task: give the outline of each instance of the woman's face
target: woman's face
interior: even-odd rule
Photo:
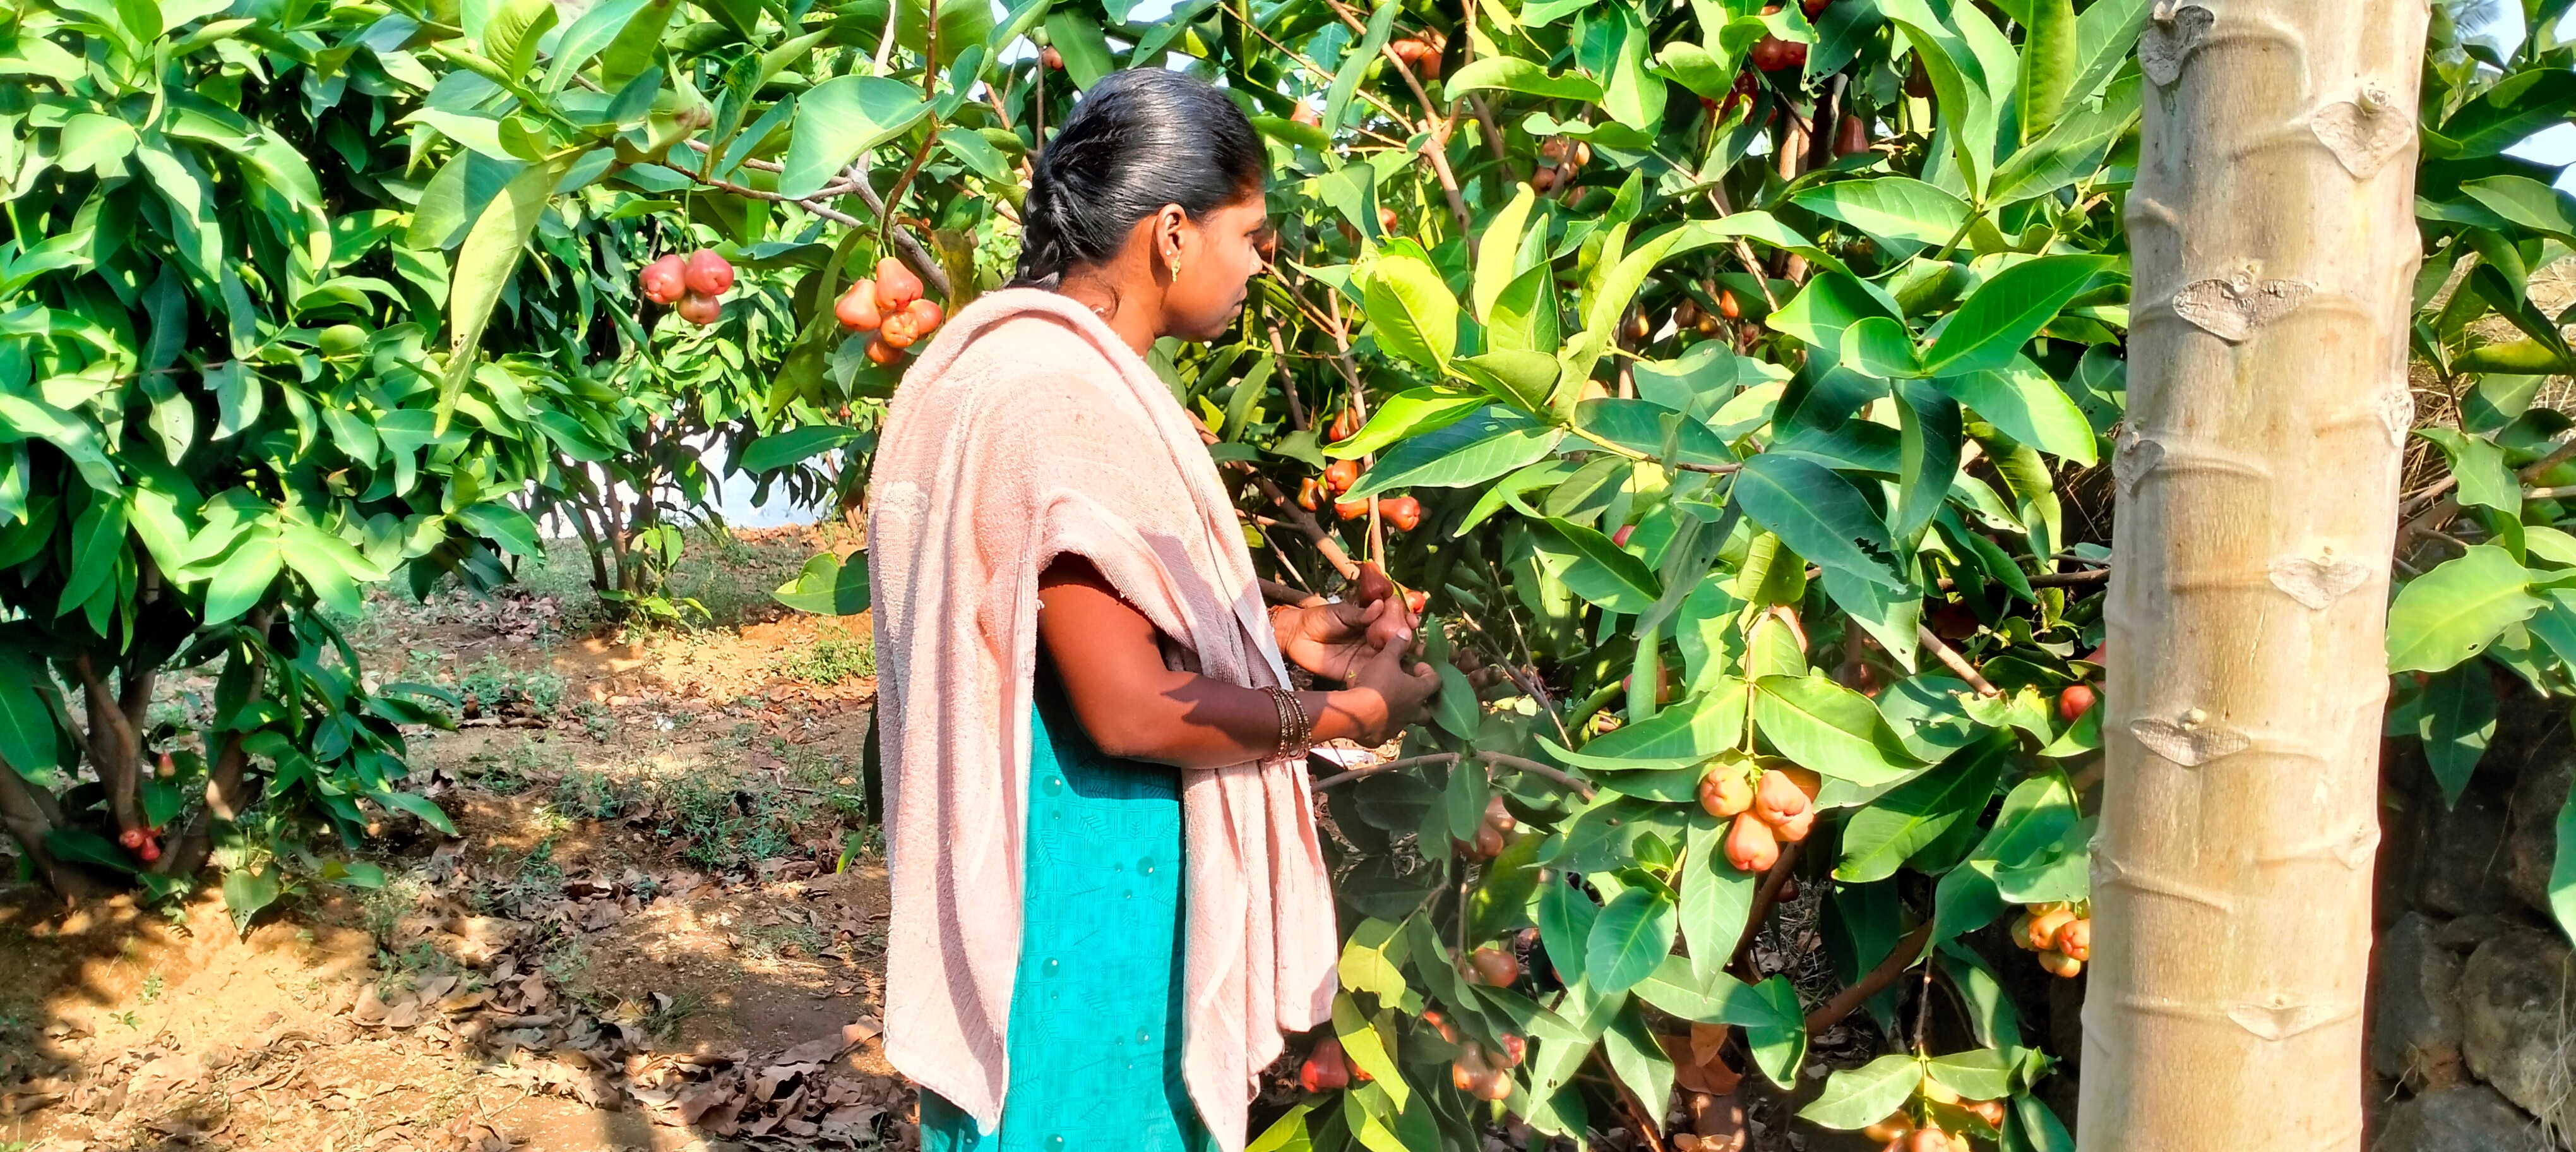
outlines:
[[[1179,272],[1164,295],[1166,334],[1190,341],[1210,341],[1223,335],[1243,309],[1249,279],[1265,269],[1264,242],[1269,236],[1264,196],[1256,186],[1233,202],[1219,207],[1185,225],[1179,249]]]

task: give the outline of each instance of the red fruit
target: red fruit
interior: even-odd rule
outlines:
[[[2030,948],[2036,951],[2049,951],[2055,949],[2055,942],[2060,930],[2075,919],[2074,912],[2063,906],[2056,906],[2032,913],[2029,920],[2027,941]]]
[[[1904,83],[1904,92],[1909,97],[1919,99],[1931,99],[1936,92],[1919,55],[1915,60]]]
[[[1500,1101],[1509,1098],[1514,1084],[1512,1077],[1500,1067],[1489,1069],[1481,1084],[1471,1090],[1477,1099],[1488,1101]]]
[[[1742,773],[1731,766],[1721,766],[1710,771],[1699,784],[1698,798],[1702,808],[1715,818],[1731,819],[1744,813],[1752,806],[1755,789]]]
[[[1474,841],[1474,850],[1476,855],[1485,859],[1491,859],[1500,855],[1507,845],[1501,832],[1489,824],[1479,826]]]
[[[879,330],[879,338],[892,347],[900,349],[909,347],[917,338],[919,334],[910,314],[906,311],[889,315]]]
[[[2067,687],[2061,691],[2058,703],[2058,711],[2062,719],[2071,723],[2089,711],[2096,704],[2097,695],[2094,689],[2087,685],[2079,683]]]
[[[1471,957],[1471,962],[1481,982],[1490,987],[1507,987],[1517,982],[1522,969],[1518,959],[1510,952],[1491,946],[1477,948]]]
[[[1061,71],[1064,66],[1063,60],[1058,50],[1050,45],[1041,48],[1040,57],[1042,63],[1047,71]]]
[[[1409,496],[1398,496],[1379,500],[1380,511],[1398,531],[1410,531],[1420,523],[1422,510],[1418,500]]]
[[[2072,920],[2059,929],[2055,937],[2056,951],[2076,961],[2090,961],[2090,921],[2089,916]]]
[[[157,862],[161,858],[162,852],[160,846],[154,840],[146,839],[137,851],[139,859],[148,864]]]
[[[1740,301],[1731,289],[1721,289],[1718,295],[1719,312],[1727,320],[1736,320],[1742,318],[1742,309]]]
[[[1336,1037],[1327,1036],[1319,1040],[1309,1057],[1300,1068],[1300,1084],[1309,1094],[1337,1090],[1347,1086],[1350,1078],[1350,1070],[1342,1046]]]
[[[1427,609],[1428,597],[1427,591],[1417,590],[1410,590],[1405,593],[1405,601],[1408,611],[1413,615],[1418,617]]]
[[[683,258],[676,253],[664,255],[648,264],[638,278],[645,297],[656,303],[667,305],[680,300],[687,290]]]
[[[1320,112],[1308,103],[1300,102],[1292,113],[1291,120],[1295,123],[1312,127],[1321,127]]]
[[[1866,1139],[1883,1143],[1900,1139],[1913,1129],[1910,1118],[1901,1111],[1863,1129],[1862,1134]]]
[[[1490,796],[1484,819],[1486,824],[1507,835],[1516,829],[1517,821],[1499,795]],[[1470,654],[1462,650],[1460,656],[1464,657]]]
[[[1812,808],[1781,820],[1772,825],[1776,836],[1782,843],[1800,842],[1808,836],[1816,816],[1816,810]]]
[[[939,305],[924,296],[914,300],[905,307],[905,315],[911,322],[917,337],[934,331],[944,320],[944,315]]]
[[[1767,34],[1749,51],[1749,61],[1758,69],[1765,72],[1775,71],[1783,66],[1781,53],[1786,44],[1777,38]]]
[[[1381,207],[1378,214],[1381,233],[1391,235],[1399,232],[1400,218],[1392,208]]]
[[[1327,466],[1323,474],[1324,481],[1335,494],[1349,491],[1361,473],[1358,461],[1351,459],[1339,459]]]
[[[1952,1146],[1948,1134],[1937,1127],[1926,1127],[1913,1131],[1906,1146],[1906,1152],[1952,1152]]]
[[[875,299],[875,286],[872,280],[862,279],[853,283],[835,303],[835,316],[845,330],[855,332],[876,330],[883,322],[883,315]]]
[[[1811,19],[1819,15],[1824,8],[1828,6],[1829,0],[1802,0],[1802,9],[1805,15]]]
[[[1435,1029],[1445,1042],[1456,1045],[1461,1043],[1460,1035],[1455,1026],[1447,1022],[1437,1010],[1423,1012],[1421,1019]]]
[[[1837,156],[1850,156],[1868,151],[1869,140],[1866,122],[1856,115],[1847,115],[1840,120],[1837,132],[1835,150]]]
[[[1315,477],[1307,477],[1302,481],[1297,503],[1303,508],[1309,511],[1316,511],[1320,506],[1319,494],[1320,486]]]
[[[165,751],[158,754],[156,765],[156,773],[159,778],[166,779],[174,778],[178,772],[170,752]]]
[[[1785,46],[1788,67],[1802,68],[1806,65],[1809,54],[1809,46],[1802,42],[1787,42]]]
[[[1337,501],[1334,506],[1335,512],[1341,520],[1347,521],[1366,517],[1373,502],[1366,500],[1356,501]]]
[[[898,259],[890,256],[881,259],[877,265],[876,294],[879,305],[890,315],[923,295],[922,281]]]
[[[1526,1040],[1519,1035],[1506,1033],[1500,1037],[1501,1050],[1492,1054],[1497,1068],[1510,1068],[1519,1066],[1526,1058]]]
[[[713,296],[691,290],[681,300],[676,310],[685,321],[702,326],[712,325],[721,318],[722,304]]]
[[[1764,772],[1756,785],[1752,813],[1765,822],[1775,825],[1809,810],[1811,796],[1790,773],[1804,770],[1783,768]]]
[[[710,296],[720,296],[731,288],[735,280],[735,270],[731,264],[711,249],[700,249],[689,256],[684,267],[684,283],[688,290]]]
[[[2001,1129],[2005,1122],[2006,1110],[2001,1100],[1975,1100],[1962,1102],[1963,1109],[1977,1116],[1991,1127]]]
[[[902,352],[888,345],[881,336],[870,341],[866,348],[866,355],[872,363],[882,366],[891,365],[902,359]]]
[[[125,829],[120,834],[119,840],[121,845],[129,850],[139,849],[145,841],[145,833],[140,829]]]
[[[1756,873],[1766,871],[1778,860],[1778,842],[1772,829],[1749,812],[1736,816],[1725,845],[1729,862],[1741,871]]]
[[[1614,545],[1624,547],[1633,533],[1634,525],[1623,525],[1614,532],[1611,538]]]

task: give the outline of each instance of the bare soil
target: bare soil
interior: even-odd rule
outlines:
[[[413,784],[446,810],[460,835],[389,819],[358,855],[387,872],[380,890],[307,879],[241,935],[214,889],[164,909],[119,899],[69,911],[32,886],[0,886],[0,1152],[208,1148],[466,1152],[748,1148],[905,1148],[913,1142],[913,1093],[884,1060],[878,1038],[887,896],[881,856],[863,819],[859,767],[873,687],[865,616],[836,620],[786,612],[737,592],[733,626],[636,636],[587,624],[580,596],[518,593],[492,599],[445,594],[424,605],[380,600],[354,630],[380,680],[423,680],[475,691],[455,732],[423,731],[413,743]],[[729,555],[734,583],[764,592],[830,539],[793,529],[752,537]],[[174,700],[199,686],[173,677]]]

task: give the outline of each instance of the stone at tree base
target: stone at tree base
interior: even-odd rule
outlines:
[[[2569,797],[2572,770],[2576,770],[2576,762],[2561,754],[2531,765],[2518,778],[2510,800],[2508,833],[2502,851],[2506,890],[2524,905],[2546,917],[2549,913],[2548,894],[2550,874],[2554,863],[2557,815]]]
[[[2387,930],[2380,944],[2374,979],[2371,1057],[2373,1070],[2419,1091],[2449,1087],[2463,1079],[2460,1014],[2456,994],[2462,960],[2437,940],[2442,926],[2418,913],[2408,912]]]
[[[2389,1111],[2387,1123],[2372,1145],[2371,1152],[2555,1152],[2556,1146],[2535,1120],[2489,1087],[2473,1085],[2422,1094],[2399,1104]]]
[[[2506,837],[2508,809],[2505,799],[2473,785],[2462,795],[2456,808],[2441,809],[2438,794],[2429,795],[2430,812],[2425,813],[2420,850],[2414,854],[2418,875],[2416,905],[2424,910],[2446,916],[2498,912],[2513,903],[2505,885],[2505,862],[2498,846]]]
[[[2462,969],[2458,987],[2463,1052],[2470,1072],[2524,1109],[2539,1115],[2562,1131],[2576,1131],[2576,1002],[2571,1002],[2571,950],[2557,931],[2514,927],[2479,945]]]

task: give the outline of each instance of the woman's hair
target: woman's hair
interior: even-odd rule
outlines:
[[[1015,283],[1054,287],[1070,269],[1106,260],[1124,245],[1135,224],[1168,204],[1177,204],[1194,219],[1241,197],[1263,179],[1266,157],[1253,128],[1241,110],[1210,85],[1175,72],[1149,68],[1112,73],[1086,93],[1035,162],[1031,189],[1022,206],[1022,249]]]

